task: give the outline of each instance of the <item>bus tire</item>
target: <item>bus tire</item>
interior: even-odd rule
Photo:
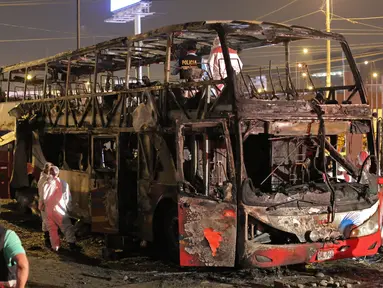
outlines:
[[[179,262],[179,244],[178,221],[178,213],[177,206],[174,204],[170,205],[164,205],[157,215],[154,228],[154,254],[164,260],[176,263],[177,265]]]
[[[105,247],[104,246],[101,250],[102,259],[106,261],[116,261],[118,259],[117,254],[114,249],[109,248]]]

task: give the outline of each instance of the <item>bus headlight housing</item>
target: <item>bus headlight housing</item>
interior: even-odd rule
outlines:
[[[358,227],[355,228],[351,231],[350,238],[356,238],[373,234],[379,231],[379,209],[377,209],[377,210],[371,218],[370,218],[364,223]]]

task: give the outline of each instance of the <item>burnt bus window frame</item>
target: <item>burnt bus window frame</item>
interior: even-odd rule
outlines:
[[[91,164],[90,163],[91,152],[90,149],[91,148],[90,141],[91,136],[87,133],[82,134],[68,133],[64,135],[64,162],[66,165],[68,169],[65,170],[74,171],[86,172]],[[68,163],[67,158],[68,160],[68,154],[67,150],[69,145],[66,144],[69,142],[74,142],[78,143],[77,140],[80,141],[80,140],[84,140],[82,145],[81,145],[79,150],[77,154],[82,154],[83,158],[80,163],[80,157],[76,158],[79,165],[78,169],[74,168],[71,166],[72,162]],[[72,137],[74,138],[79,137],[84,137],[84,139],[75,139],[69,140],[67,139]],[[80,165],[83,165],[83,168],[81,169]],[[85,148],[86,149],[81,149],[81,148]],[[76,144],[73,145],[77,146]]]
[[[222,134],[225,138],[225,143],[227,156],[227,172],[226,170],[227,177],[227,181],[231,183],[234,187],[236,184],[233,151],[229,131],[226,124],[225,120],[219,121],[208,121],[189,122],[181,123],[177,123],[176,128],[177,161],[176,167],[177,171],[177,181],[180,183],[186,184],[185,176],[184,172],[184,148],[185,144],[184,137],[184,129],[191,129],[193,132],[196,129],[213,128],[217,128],[222,129]],[[205,197],[212,198],[212,196],[207,193],[209,187],[205,187],[207,182],[210,186],[209,182],[211,181],[206,181],[205,176],[207,175],[203,175],[204,189],[204,193],[198,193],[199,197]],[[233,189],[233,198],[231,199],[236,199],[236,195],[234,195],[236,189]],[[204,133],[196,131],[198,133],[202,135]],[[204,152],[203,155],[206,156]]]
[[[65,134],[59,133],[46,133],[41,137],[39,137],[40,141],[40,145],[44,156],[46,161],[52,163],[56,166],[60,168],[63,166],[64,162],[64,158],[63,151],[65,143],[65,142],[64,138]],[[56,145],[51,142],[54,139],[58,144]],[[56,148],[52,153],[52,147],[56,147]],[[57,138],[57,140],[55,139],[53,138]],[[47,140],[51,140],[51,141],[47,141]]]
[[[94,143],[95,145],[95,140],[108,139],[111,141],[113,140],[116,146],[115,147],[115,167],[110,169],[111,172],[112,170],[117,173],[118,168],[119,164],[118,157],[118,153],[119,149],[118,140],[119,139],[118,135],[113,134],[109,135],[104,135],[106,134],[99,135],[95,134],[91,136],[91,166],[92,170],[96,171],[96,169],[99,170],[103,168],[101,167],[95,168],[95,148]]]

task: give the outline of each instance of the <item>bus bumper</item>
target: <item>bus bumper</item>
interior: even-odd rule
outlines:
[[[247,241],[245,245],[245,257],[244,262],[245,266],[252,266],[264,268],[304,263],[311,263],[350,258],[357,257],[368,256],[376,254],[381,244],[381,233],[380,230],[378,232],[370,235],[358,238],[352,238],[340,241],[335,241],[335,243],[313,243],[291,244],[281,245],[257,244]]]

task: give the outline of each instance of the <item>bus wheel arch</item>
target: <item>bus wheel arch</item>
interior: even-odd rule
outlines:
[[[173,200],[169,198],[163,198],[159,203],[155,211],[153,219],[153,233],[154,251],[155,255],[159,256],[168,260],[178,263],[179,261],[179,249],[178,226],[178,214],[177,203]]]

